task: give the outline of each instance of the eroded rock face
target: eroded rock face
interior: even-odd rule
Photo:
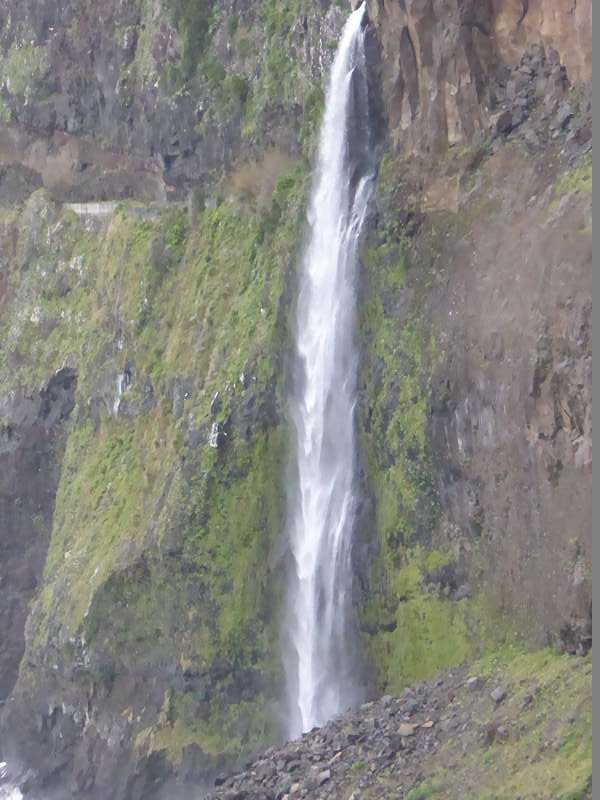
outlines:
[[[582,648],[591,632],[589,567],[591,552],[591,392],[590,299],[591,255],[589,238],[584,232],[589,209],[584,199],[568,194],[556,201],[541,172],[549,167],[542,159],[536,170],[528,159],[513,152],[497,157],[490,179],[493,186],[510,186],[499,199],[493,226],[485,216],[449,254],[452,285],[442,295],[446,314],[434,314],[447,360],[434,377],[434,410],[430,421],[435,463],[440,470],[441,504],[480,553],[482,576],[514,610],[525,630],[538,642],[560,643],[562,625],[580,630]],[[520,180],[510,177],[518,169]]]
[[[62,368],[36,392],[14,391],[0,399],[0,583],[2,598],[0,605],[0,700],[5,700],[13,687],[24,648],[24,629],[30,601],[37,589],[41,578],[52,528],[55,497],[60,477],[62,457],[67,435],[65,425],[75,404],[76,373],[68,368]]]
[[[5,54],[2,61],[4,91],[0,117],[0,162],[34,171],[29,182],[40,181],[60,199],[80,201],[135,197],[146,201],[184,198],[201,181],[204,192],[238,161],[256,157],[272,146],[297,154],[301,150],[303,124],[319,105],[318,85],[333,56],[332,42],[336,41],[345,17],[341,8],[327,0],[315,4],[298,17],[281,6],[258,5],[237,0],[206,0],[195,5],[166,0],[146,5],[138,0],[107,0],[100,15],[91,11],[87,3],[54,0],[33,6],[22,2],[7,3],[0,13],[0,38]]]
[[[395,146],[421,153],[425,149],[440,153],[449,145],[468,142],[485,134],[495,102],[489,86],[502,63],[518,61],[526,49],[535,44],[556,50],[562,63],[567,67],[572,81],[589,81],[591,77],[591,2],[525,2],[521,0],[487,0],[481,3],[470,0],[408,0],[404,3],[393,0],[370,0],[369,13],[378,31],[382,49],[382,85],[392,138]]]
[[[533,43],[539,43],[557,50],[570,75],[574,81],[590,81],[592,62],[592,0],[493,0],[494,18],[494,33],[500,55],[508,61],[516,60],[527,46]]]
[[[417,150],[428,149],[437,153],[448,145],[463,141],[482,131],[485,125],[485,109],[486,81],[495,54],[490,44],[492,12],[490,3],[468,3],[457,0],[437,0],[400,3],[395,0],[374,0],[369,5],[369,14],[380,34],[382,47],[382,80],[390,129],[395,145]]]
[[[362,591],[364,637],[377,653],[391,654],[377,662],[386,686],[402,685],[403,676],[419,674],[464,658],[468,653],[515,634],[537,644],[552,643],[569,652],[585,652],[591,643],[591,343],[591,201],[590,106],[583,93],[574,92],[556,54],[535,46],[488,86],[497,104],[487,144],[451,149],[436,159],[389,157],[382,163],[364,275],[362,426],[366,441],[366,466],[375,508],[365,530],[379,532],[373,571]],[[481,641],[466,632],[478,630],[485,638]],[[487,608],[483,629],[480,602]],[[397,589],[388,577],[397,573]],[[361,552],[357,564],[370,560]],[[400,247],[398,228],[406,238]]]

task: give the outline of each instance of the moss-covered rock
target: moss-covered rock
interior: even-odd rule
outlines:
[[[371,552],[370,573],[362,572],[361,620],[366,644],[382,686],[395,689],[506,642],[556,642],[571,652],[589,647],[590,619],[586,596],[588,539],[568,538],[574,525],[585,538],[590,505],[582,502],[578,522],[563,520],[557,492],[579,491],[587,481],[586,455],[574,455],[590,433],[582,410],[577,433],[563,438],[561,411],[541,411],[576,403],[571,388],[577,371],[587,372],[587,312],[590,160],[584,153],[568,161],[537,151],[534,160],[517,142],[494,148],[486,142],[470,148],[452,149],[433,163],[388,154],[382,159],[375,206],[363,256],[363,279],[359,309],[359,333],[363,350],[359,423],[368,511],[360,525]],[[556,320],[555,311],[571,297],[576,283],[579,299],[568,313],[582,335],[574,337]],[[544,285],[544,301],[522,285],[553,269],[554,282]],[[557,477],[551,465],[558,461],[572,467]],[[534,509],[526,486],[540,495]],[[538,468],[547,471],[547,482],[533,476]],[[553,561],[547,560],[549,537],[553,542]],[[524,254],[516,236],[529,242]],[[555,242],[550,253],[545,237]]]
[[[359,315],[359,327],[362,350],[360,428],[366,487],[371,497],[370,541],[375,556],[371,565],[367,591],[362,606],[361,621],[366,647],[382,688],[398,691],[410,682],[465,660],[472,652],[469,625],[469,593],[462,585],[467,579],[451,541],[433,537],[442,519],[435,470],[432,462],[428,428],[432,396],[431,377],[440,358],[436,332],[419,309],[430,278],[429,274],[413,274],[423,269],[408,234],[411,219],[402,203],[402,179],[405,163],[388,155],[381,164],[376,202],[378,218],[367,239],[363,259],[363,284]]]
[[[278,719],[271,706],[281,690],[279,654],[280,538],[283,525],[286,436],[282,423],[282,386],[291,272],[303,230],[306,169],[299,163],[276,182],[271,197],[256,209],[235,197],[190,219],[187,211],[122,205],[106,222],[87,225],[40,194],[33,196],[24,212],[10,282],[14,300],[1,324],[14,346],[3,350],[2,388],[34,385],[66,364],[78,377],[76,401],[63,463],[43,584],[28,622],[27,653],[15,695],[23,705],[9,711],[6,722],[21,736],[19,755],[43,768],[57,757],[51,750],[37,761],[41,741],[21,716],[25,707],[57,727],[77,765],[91,737],[106,741],[99,717],[111,713],[117,721],[128,707],[122,744],[133,763],[160,757],[174,765],[192,757],[206,773],[275,738]],[[58,724],[52,716],[55,702],[60,707],[67,692],[71,711]],[[82,735],[73,720],[87,716],[92,727]],[[123,756],[107,741],[106,763]],[[94,761],[92,768],[102,792],[103,765]],[[89,704],[90,692],[103,701]]]

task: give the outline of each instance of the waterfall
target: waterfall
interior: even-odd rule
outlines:
[[[337,50],[328,87],[315,176],[308,215],[308,238],[301,265],[295,329],[294,381],[288,405],[296,439],[288,495],[288,531],[292,558],[284,648],[289,706],[288,734],[294,736],[321,724],[356,701],[360,694],[352,652],[351,592],[351,542],[356,512],[356,455],[354,421],[356,394],[357,356],[353,334],[357,249],[372,185],[367,90],[364,43],[365,3],[348,18]]]

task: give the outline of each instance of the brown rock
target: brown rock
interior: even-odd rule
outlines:
[[[416,726],[411,724],[402,722],[398,728],[398,732],[401,736],[406,737],[414,735]]]

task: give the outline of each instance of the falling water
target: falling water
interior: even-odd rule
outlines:
[[[23,796],[19,789],[15,787],[8,786],[2,787],[0,785],[0,800],[22,800]]]
[[[8,765],[4,762],[0,762],[0,800],[22,800],[23,795],[19,789],[9,784],[5,784],[4,782],[7,778],[8,774]]]
[[[350,548],[356,509],[355,487],[356,455],[353,413],[356,393],[357,356],[353,338],[357,249],[372,184],[364,41],[365,3],[348,18],[332,68],[321,133],[317,168],[308,215],[309,235],[301,269],[295,332],[295,380],[289,407],[297,439],[288,502],[289,535],[294,564],[289,585],[285,657],[290,711],[288,732],[293,736],[321,724],[357,700],[359,692],[351,651],[352,635],[350,600],[351,577]]]

